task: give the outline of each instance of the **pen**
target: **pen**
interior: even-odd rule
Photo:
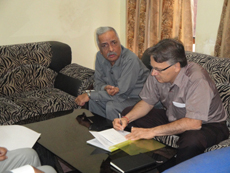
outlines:
[[[120,123],[122,126],[121,116],[119,112],[118,116],[119,114]],[[123,132],[123,129],[122,130]]]
[[[119,112],[118,116],[119,114],[120,123],[122,126],[121,116]]]

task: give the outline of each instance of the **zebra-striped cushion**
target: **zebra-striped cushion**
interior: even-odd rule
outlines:
[[[39,64],[46,67],[50,66],[52,54],[51,50],[51,46],[49,42],[40,42],[38,43],[34,43],[20,44],[14,45],[0,46],[0,78],[2,78],[7,72],[12,70],[18,67],[19,66],[29,64]]]
[[[70,110],[74,108],[78,108],[74,101],[75,97],[68,94],[58,89],[54,88],[45,88],[43,89],[42,89],[30,91],[15,94],[8,97],[7,97],[8,106],[10,113],[8,114],[9,113],[4,114],[4,118],[0,118],[0,124],[13,124],[22,120],[23,120],[40,115],[55,112]],[[5,110],[5,105],[3,105],[3,110]],[[2,105],[0,105],[0,110],[2,107]],[[2,115],[1,113],[1,117],[3,117]],[[0,102],[1,104],[1,99]]]
[[[1,125],[12,124],[15,122],[15,118],[18,119],[16,118],[20,117],[21,113],[21,107],[19,106],[9,99],[2,97],[0,97],[0,111],[1,115],[0,122]]]
[[[38,64],[28,64],[26,65],[18,66],[18,67],[10,71],[2,78],[0,78],[0,95],[4,96],[8,96],[14,94],[28,91],[40,89],[45,88],[53,87],[55,78],[57,75],[57,73],[50,69]]]

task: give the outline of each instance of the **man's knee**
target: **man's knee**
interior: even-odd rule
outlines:
[[[22,161],[23,160],[27,163],[31,163],[32,166],[39,166],[41,165],[40,162],[38,155],[35,150],[26,148],[24,149],[20,149],[19,158],[20,156]]]
[[[115,120],[113,119],[118,118],[118,116],[119,112],[117,107],[114,103],[113,101],[108,101],[106,105],[106,118],[111,120]]]
[[[89,111],[90,111],[99,115],[103,117],[105,117],[105,102],[101,102],[97,101],[99,102],[93,100],[89,100]]]
[[[200,150],[204,150],[206,148],[207,144],[206,140],[205,142],[205,137],[196,130],[190,130],[192,131],[187,131],[182,134],[179,139],[177,143],[180,149],[181,148],[196,148]]]

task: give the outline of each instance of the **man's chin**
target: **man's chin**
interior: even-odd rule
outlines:
[[[108,56],[107,59],[108,60],[111,62],[115,62],[118,58],[117,56]]]
[[[163,83],[164,82],[160,79],[155,77],[156,79],[159,83]]]

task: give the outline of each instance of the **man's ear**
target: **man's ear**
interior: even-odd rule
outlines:
[[[175,69],[175,72],[179,72],[181,68],[180,63],[178,62],[174,65]]]

